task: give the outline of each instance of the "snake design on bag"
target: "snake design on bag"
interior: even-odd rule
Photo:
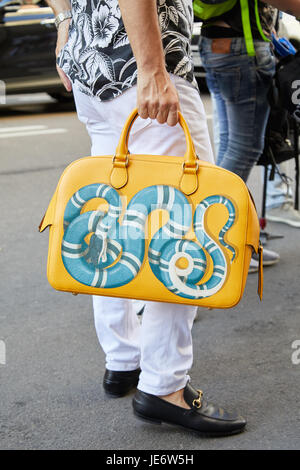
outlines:
[[[122,212],[122,203],[118,192],[112,187],[106,184],[90,184],[78,190],[67,203],[64,215],[64,234],[62,244],[62,257],[65,267],[71,276],[81,283],[89,286],[103,288],[115,288],[125,285],[133,280],[140,271],[145,255],[145,226],[148,215],[155,209],[166,209],[169,214],[169,221],[155,233],[149,245],[148,260],[153,273],[168,290],[179,296],[190,299],[198,299],[210,297],[221,289],[226,279],[228,268],[228,264],[222,249],[205,231],[205,212],[215,204],[222,204],[228,209],[229,217],[219,234],[219,242],[232,253],[231,263],[236,255],[235,249],[224,241],[225,235],[235,222],[236,212],[233,204],[228,198],[218,195],[210,196],[201,201],[195,211],[194,217],[192,221],[192,208],[185,195],[176,188],[164,185],[157,185],[144,188],[135,195],[128,205],[121,225],[118,220]],[[109,207],[107,212],[97,210],[81,213],[83,206],[92,198],[101,198],[107,201]],[[211,258],[213,265],[212,275],[206,282],[199,284],[207,270],[207,257]],[[190,229],[192,222],[198,243],[182,239]],[[179,258],[186,258],[188,267],[184,269],[177,267]],[[89,244],[84,240],[91,233]]]

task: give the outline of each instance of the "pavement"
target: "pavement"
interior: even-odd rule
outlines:
[[[300,341],[300,243],[299,230],[277,224],[268,224],[267,231],[282,234],[284,238],[269,242],[269,247],[281,253],[280,264],[265,269],[264,301],[260,302],[256,294],[258,278],[256,274],[249,275],[244,297],[237,307],[226,311],[201,309],[193,328],[194,348],[194,364],[190,374],[196,387],[203,389],[207,398],[225,407],[237,409],[248,419],[247,431],[241,435],[218,439],[208,438],[204,439],[177,428],[147,424],[137,420],[132,414],[131,395],[120,399],[110,399],[105,396],[101,384],[104,371],[104,356],[98,344],[93,323],[91,298],[54,291],[47,283],[46,270],[48,233],[39,234],[38,227],[63,168],[74,159],[89,154],[89,140],[84,127],[78,120],[72,106],[58,104],[44,95],[11,97],[8,105],[0,107],[0,368],[0,449],[59,449],[152,450],[295,449],[300,449],[300,417],[299,410],[300,366],[294,346]],[[250,186],[259,205],[261,198],[260,169],[254,169]],[[211,129],[211,105],[209,95],[204,97]]]

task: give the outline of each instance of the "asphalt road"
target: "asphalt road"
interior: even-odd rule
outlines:
[[[236,308],[227,311],[201,310],[193,328],[194,346],[194,364],[190,374],[195,385],[203,390],[208,398],[222,405],[240,410],[248,421],[247,431],[240,436],[218,439],[204,439],[175,428],[151,425],[136,420],[131,411],[131,396],[112,401],[104,395],[101,384],[104,371],[104,358],[95,334],[91,303],[88,297],[56,292],[48,285],[46,277],[47,233],[39,234],[37,229],[63,168],[74,159],[89,154],[89,138],[71,106],[60,106],[44,95],[26,96],[10,98],[7,106],[0,106],[0,343],[0,449],[107,449],[111,450],[138,449],[162,450],[247,449],[300,449],[299,391],[300,387],[300,365],[292,364],[292,344],[300,338],[300,254],[299,230],[283,226],[268,224],[268,231],[282,234],[284,238],[270,242],[269,247],[281,252],[280,264],[265,270],[265,286],[264,301],[260,303],[256,294],[257,275],[249,276],[244,298]],[[254,169],[250,185],[259,204],[261,196],[260,169]],[[211,104],[208,96],[204,96],[205,103],[211,123]]]

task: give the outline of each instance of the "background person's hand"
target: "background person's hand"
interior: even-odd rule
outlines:
[[[166,123],[171,126],[175,126],[178,122],[178,112],[180,109],[178,94],[176,89],[170,78],[169,74],[164,70],[157,73],[151,71],[147,72],[143,71],[139,71],[138,76],[137,89],[137,105],[139,114],[141,118],[146,119],[148,118],[155,119],[161,124]]]
[[[57,39],[56,49],[55,53],[57,58],[62,49],[68,41],[69,29],[70,20],[66,20],[59,24]],[[56,64],[56,68],[62,82],[67,91],[70,92],[72,91],[72,85],[69,79],[62,69]]]

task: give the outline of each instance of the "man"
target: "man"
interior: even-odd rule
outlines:
[[[93,155],[114,153],[126,117],[137,104],[140,118],[133,130],[129,146],[132,153],[184,154],[185,143],[178,127],[178,109],[182,111],[189,125],[199,157],[212,162],[212,155],[203,106],[193,80],[190,46],[192,27],[192,0],[97,0],[73,0],[72,13],[63,15],[58,27],[57,53],[59,66],[58,71],[67,90],[72,90],[71,79],[79,118],[84,122],[91,137]],[[225,412],[220,408],[205,401],[200,391],[196,391],[191,385],[187,373],[192,364],[192,343],[191,330],[196,311],[195,307],[147,302],[141,326],[133,310],[131,301],[121,299],[93,297],[96,329],[100,343],[106,355],[106,371],[103,384],[106,392],[115,397],[124,395],[138,383],[138,390],[132,402],[136,415],[153,422],[167,422],[181,425],[187,429],[219,436],[242,432],[247,422],[238,415]],[[56,16],[71,9],[68,0],[47,0]]]

